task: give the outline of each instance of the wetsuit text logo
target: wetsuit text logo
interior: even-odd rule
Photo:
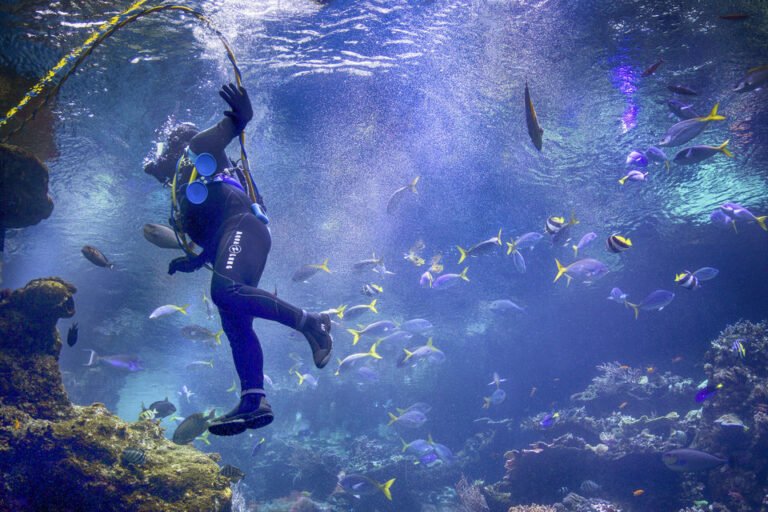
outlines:
[[[232,269],[236,256],[242,251],[242,247],[240,245],[241,235],[242,237],[242,231],[236,231],[232,245],[229,246],[229,255],[226,264],[226,269],[228,270]]]

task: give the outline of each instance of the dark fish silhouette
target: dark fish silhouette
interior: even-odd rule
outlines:
[[[224,466],[220,470],[221,475],[226,477],[233,481],[238,481],[242,479],[245,475],[242,470],[234,466],[228,464]]]
[[[650,76],[652,74],[657,70],[664,61],[663,58],[659,58],[659,60],[654,64],[645,69],[641,76],[644,77]]]
[[[736,21],[739,21],[747,19],[751,16],[749,14],[741,13],[727,13],[729,14],[724,14],[719,16],[720,19]]]
[[[678,94],[687,95],[698,95],[698,92],[686,86],[680,85],[668,85],[667,87],[670,91]]]
[[[97,266],[111,269],[115,266],[104,255],[101,251],[94,247],[89,245],[85,245],[81,250],[82,253],[86,259]]]
[[[204,433],[208,427],[209,420],[214,418],[215,410],[211,410],[209,414],[205,417],[203,413],[196,413],[189,416],[178,426],[173,435],[172,440],[174,443],[182,445],[191,443],[196,438]]]
[[[146,455],[144,451],[138,448],[133,448],[129,447],[122,451],[122,458],[123,462],[127,464],[131,464],[140,465],[144,463],[146,459]]]
[[[67,338],[67,342],[68,346],[73,347],[77,343],[78,337],[78,323],[73,323],[70,327],[68,331]]]
[[[544,131],[539,124],[534,106],[531,99],[527,82],[525,83],[525,98],[526,120],[528,132],[533,144],[541,152],[543,140],[543,133]]]
[[[167,395],[164,400],[154,402],[149,406],[149,410],[153,410],[156,411],[155,418],[164,418],[171,415],[177,410],[175,406],[170,402],[168,400]]]

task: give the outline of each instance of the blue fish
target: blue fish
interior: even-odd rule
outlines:
[[[629,302],[625,303],[634,310],[635,315],[635,319],[637,319],[639,315],[639,310],[654,311],[660,311],[670,304],[675,297],[674,293],[664,290],[656,290],[650,294],[639,304],[633,304]]]
[[[619,287],[613,287],[609,295],[606,299],[611,300],[621,304],[625,304],[628,296],[628,294],[624,293]]]
[[[588,284],[593,282],[604,276],[609,271],[607,266],[599,260],[590,258],[586,258],[577,261],[567,266],[563,266],[556,258],[555,260],[557,267],[557,273],[553,282],[557,282],[564,274],[567,279],[568,285],[575,278]]]
[[[484,397],[483,400],[484,402],[482,406],[484,409],[488,409],[492,405],[498,405],[502,403],[506,398],[506,394],[504,390],[497,388],[491,395],[490,397]]]
[[[635,150],[631,151],[626,159],[626,165],[628,166],[645,168],[648,164],[648,157],[642,152]]]
[[[441,290],[449,288],[454,286],[463,280],[464,281],[469,282],[469,277],[468,279],[467,274],[468,266],[459,274],[444,274],[435,279],[432,284],[433,289]]]
[[[669,159],[662,149],[654,146],[651,146],[646,149],[645,153],[650,161],[659,162],[664,164],[668,171],[670,166]]]
[[[97,363],[102,363],[112,367],[131,372],[136,372],[145,370],[137,356],[129,355],[116,355],[100,356],[93,350],[84,349],[84,351],[91,353],[88,363],[84,366],[92,366]]]
[[[584,235],[577,244],[572,246],[574,253],[574,258],[578,258],[578,252],[597,238],[597,233],[591,232]]]
[[[718,146],[701,145],[685,148],[677,152],[673,159],[675,163],[685,165],[698,163],[711,157],[718,153],[722,153],[729,157],[733,158],[733,154],[726,147],[730,140],[727,140]]]
[[[743,206],[739,204],[730,202],[722,204],[719,208],[723,213],[731,218],[735,229],[735,221],[737,220],[754,221],[758,223],[763,230],[768,231],[768,226],[766,226],[766,220],[768,216],[755,216],[753,213]]]
[[[702,403],[710,399],[716,395],[721,388],[722,390],[723,384],[719,383],[716,385],[708,385],[702,389],[697,392],[695,396],[695,402]]]
[[[540,427],[546,429],[550,428],[556,423],[559,418],[559,411],[554,413],[549,413],[545,414],[543,418],[539,422]]]

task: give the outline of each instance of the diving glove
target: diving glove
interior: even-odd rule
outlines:
[[[219,93],[222,98],[227,102],[231,109],[224,112],[224,115],[232,120],[238,134],[243,131],[248,122],[253,118],[253,109],[247,91],[241,86],[237,86],[231,83],[224,85]]]
[[[180,257],[174,259],[169,263],[168,274],[172,275],[177,272],[189,273],[197,271],[205,265],[207,258],[204,252],[194,258]]]

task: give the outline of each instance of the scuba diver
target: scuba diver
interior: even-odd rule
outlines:
[[[172,187],[174,215],[171,220],[181,244],[184,234],[204,250],[196,256],[188,250],[188,256],[177,258],[170,262],[168,273],[196,271],[209,262],[212,266],[211,297],[219,312],[223,329],[229,340],[235,365],[241,384],[240,402],[232,411],[211,421],[208,428],[212,434],[222,436],[238,435],[246,430],[264,427],[273,421],[273,412],[265,397],[262,348],[252,325],[255,317],[279,322],[302,333],[309,342],[317,368],[324,368],[330,360],[333,341],[329,314],[308,312],[280,299],[274,294],[258,288],[271,246],[271,236],[262,198],[254,186],[255,204],[245,190],[245,170],[234,164],[225,153],[226,146],[243,131],[253,115],[250,99],[244,87],[228,84],[219,93],[230,108],[216,125],[199,133],[191,124],[181,124],[172,131],[161,154],[156,160],[146,163],[144,171]]]

